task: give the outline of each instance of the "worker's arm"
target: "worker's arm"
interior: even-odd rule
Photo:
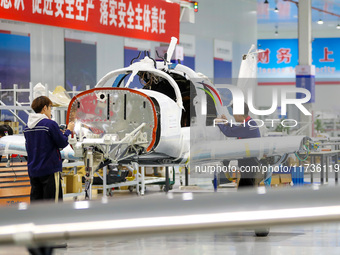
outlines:
[[[251,120],[246,123],[247,124],[235,125],[230,125],[230,123],[226,124],[218,124],[218,126],[224,135],[228,136],[229,137],[248,138],[256,138],[260,137],[260,133],[255,121]]]
[[[68,137],[72,132],[71,130],[67,129],[64,133],[60,130],[58,125],[56,122],[52,121],[51,120],[51,124],[49,128],[50,130],[50,134],[53,140],[59,149],[60,148],[65,148],[68,144]]]
[[[230,126],[229,124],[218,124],[217,126],[219,127],[221,131],[225,136],[232,137],[239,137],[244,138],[248,137],[247,135],[249,131],[248,128],[245,127],[241,125],[237,126],[233,125],[234,126]]]

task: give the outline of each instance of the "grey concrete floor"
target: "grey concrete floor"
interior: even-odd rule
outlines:
[[[190,254],[194,255],[203,254],[235,254],[239,255],[246,254],[278,254],[282,255],[293,254],[340,254],[340,224],[332,225],[298,226],[290,227],[272,228],[270,235],[267,237],[255,237],[253,230],[240,230],[232,232],[221,231],[215,232],[208,232],[152,237],[144,237],[117,242],[113,241],[84,243],[80,242],[69,243],[69,248],[64,251],[59,251],[55,254],[141,254]]]
[[[321,225],[299,226],[273,227],[268,237],[255,237],[252,230],[245,230],[185,233],[174,235],[162,235],[154,237],[143,237],[127,238],[124,240],[87,240],[67,241],[68,247],[65,249],[56,249],[54,254],[59,255],[69,255],[73,254],[94,255],[119,254],[125,255],[130,254],[144,254],[151,255],[155,254],[198,255],[204,254],[208,255],[231,254],[239,255],[250,254],[257,254],[292,255],[297,254],[301,255],[322,254],[340,254],[340,224],[323,224]],[[11,254],[24,255],[29,253],[22,247],[0,247],[0,255]]]
[[[205,254],[210,255],[229,254],[242,255],[246,254],[291,255],[297,254],[301,255],[322,254],[340,254],[340,223],[326,224],[303,225],[272,227],[268,237],[255,237],[253,229],[238,229],[233,231],[227,230],[197,232],[173,234],[164,234],[156,236],[138,236],[122,239],[115,239],[111,238],[98,240],[71,240],[67,241],[68,248],[64,249],[56,249],[53,254],[58,255],[69,255],[80,254],[84,255],[129,254],[144,254],[151,255],[155,254],[188,255],[198,255]],[[211,177],[198,180],[192,180],[192,184],[199,188],[193,192],[213,192]],[[28,254],[25,247],[5,246],[0,246],[0,255],[24,255]],[[128,191],[114,191],[113,196],[108,199],[123,199],[137,195]],[[158,186],[147,187],[146,196],[161,196],[165,194],[159,190]],[[236,188],[222,188],[218,192],[236,192]],[[183,191],[178,187],[178,181],[172,192],[175,194]]]

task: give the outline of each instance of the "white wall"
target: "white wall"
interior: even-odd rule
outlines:
[[[207,38],[201,37],[200,38],[196,38],[196,53],[195,64],[195,68],[197,72],[200,72],[207,76],[207,77],[212,78],[214,77],[214,68],[213,70],[214,62],[214,42],[211,38]]]
[[[124,63],[124,39],[121,37],[114,36],[102,34],[98,34],[97,39],[97,81],[107,73],[115,69],[122,68]]]
[[[339,97],[340,93],[340,85],[316,85],[316,91],[315,102],[313,105],[313,110],[316,111],[330,111],[339,113],[340,111]]]
[[[34,84],[41,82],[44,84],[48,84],[49,90],[53,91],[55,87],[59,85],[63,86],[65,81],[64,49],[64,29],[60,28],[30,24],[31,50],[31,82]]]
[[[185,34],[194,35],[196,38],[196,71],[204,73],[207,77],[213,78],[214,39],[230,41],[233,43],[233,50],[232,73],[232,77],[238,77],[238,74],[242,55],[248,52],[251,44],[256,44],[257,38],[257,30],[256,1],[246,0],[199,0],[199,11],[195,15],[195,23],[181,23],[180,29],[181,33]]]

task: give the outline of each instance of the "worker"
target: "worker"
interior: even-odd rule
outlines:
[[[28,169],[31,185],[31,192],[30,197],[31,201],[42,200],[49,200],[54,199],[55,201],[62,200],[63,196],[62,192],[60,174],[62,170],[62,162],[60,150],[68,145],[68,136],[73,132],[74,126],[74,122],[70,122],[64,133],[60,130],[58,125],[55,121],[51,120],[51,112],[52,102],[47,96],[41,96],[34,99],[31,106],[35,113],[29,114],[27,126],[24,129],[25,142],[28,158]]]
[[[244,107],[244,115],[233,115],[236,122],[241,125],[235,125],[235,123],[229,123],[229,122],[222,124],[217,124],[223,134],[229,137],[236,137],[239,139],[251,138],[255,138],[260,137],[260,132],[255,121],[249,116],[249,109],[247,104],[245,102]],[[255,185],[255,177],[256,173],[253,168],[253,171],[246,171],[248,165],[252,170],[251,166],[258,166],[258,160],[254,157],[250,157],[252,158],[238,159],[238,165],[241,171],[241,177],[239,183],[239,188],[247,187],[251,187]],[[227,120],[226,116],[222,114],[221,119]],[[223,161],[224,165],[229,164],[229,162]]]
[[[0,125],[0,138],[5,136],[12,135],[13,135],[13,130],[9,125],[5,124],[4,125]]]
[[[0,125],[0,138],[11,135],[13,135],[13,130],[9,125],[5,124],[4,125]],[[0,161],[2,161],[2,155],[0,155]]]

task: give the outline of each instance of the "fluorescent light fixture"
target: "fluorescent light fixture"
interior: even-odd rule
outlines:
[[[274,12],[278,13],[279,11],[277,7],[275,7]]]
[[[319,21],[318,19],[317,24],[322,25],[324,23],[322,19],[322,14],[320,10],[319,15]]]
[[[265,4],[269,4],[268,0],[265,0],[264,3]]]
[[[101,203],[102,201],[103,204],[107,204],[108,202],[108,198],[106,197],[102,197]]]
[[[340,22],[336,27],[336,29],[340,29]]]
[[[18,208],[18,210],[27,210],[28,206],[28,204],[24,202],[20,202],[22,203],[19,203]]]
[[[257,193],[260,194],[266,194],[266,188],[263,186],[261,186],[257,188]]]
[[[88,209],[89,207],[89,201],[78,201],[74,203],[74,208],[77,209]]]
[[[182,199],[188,201],[189,200],[193,200],[193,193],[183,193],[182,195]]]

